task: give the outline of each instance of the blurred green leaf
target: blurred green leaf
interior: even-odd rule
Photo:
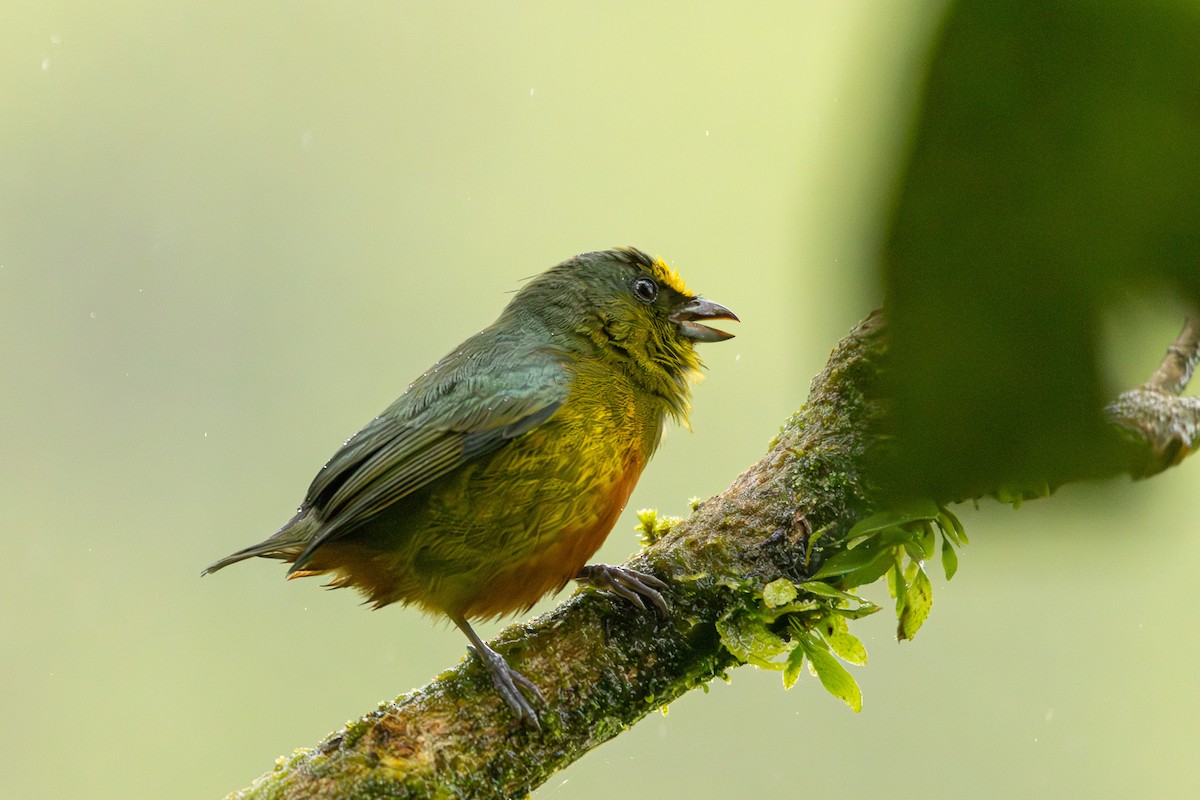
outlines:
[[[963,0],[951,6],[933,53],[906,177],[899,192],[882,263],[892,339],[888,378],[893,410],[887,483],[903,494],[949,500],[987,494],[1002,486],[1031,487],[1120,471],[1116,440],[1101,412],[1113,393],[1100,374],[1098,319],[1131,291],[1164,290],[1189,303],[1200,300],[1200,4],[1190,0],[1143,3],[1130,0]],[[1147,376],[1160,355],[1147,353]]]

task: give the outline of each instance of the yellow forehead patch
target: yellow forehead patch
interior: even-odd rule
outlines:
[[[638,266],[647,270],[656,282],[686,297],[693,297],[692,293],[688,290],[685,283],[678,273],[660,258],[654,257],[636,248],[630,247],[619,247],[604,254]]]
[[[691,293],[687,288],[685,282],[679,274],[664,261],[660,258],[654,258],[651,270],[653,276],[658,282],[683,295],[690,297]]]

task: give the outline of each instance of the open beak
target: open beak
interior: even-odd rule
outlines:
[[[671,312],[669,320],[678,324],[681,335],[692,340],[702,342],[716,342],[733,338],[734,334],[701,324],[696,320],[725,320],[740,321],[733,312],[721,305],[702,297],[697,297]]]

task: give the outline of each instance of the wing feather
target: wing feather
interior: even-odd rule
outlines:
[[[465,376],[458,362],[465,351],[460,350],[418,379],[400,399],[343,445],[314,479],[304,503],[323,521],[320,529],[293,564],[290,572],[301,571],[321,545],[348,532],[359,524],[470,461],[485,456],[548,421],[567,398],[568,378],[558,361],[547,356],[532,370],[517,371],[498,367],[488,374]]]

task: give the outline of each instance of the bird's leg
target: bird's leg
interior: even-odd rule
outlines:
[[[535,729],[540,731],[540,725],[537,714],[529,700],[522,694],[521,689],[525,690],[540,703],[545,704],[545,699],[538,687],[518,672],[509,666],[504,657],[486,645],[474,631],[464,617],[452,617],[453,621],[461,629],[471,642],[476,653],[491,674],[493,685],[501,697],[515,713],[519,721]]]
[[[640,609],[645,610],[646,606],[643,599],[647,600],[665,616],[668,612],[668,605],[659,590],[667,588],[667,584],[654,576],[625,567],[603,564],[585,565],[574,578],[578,582],[595,588],[609,591],[629,601]]]

